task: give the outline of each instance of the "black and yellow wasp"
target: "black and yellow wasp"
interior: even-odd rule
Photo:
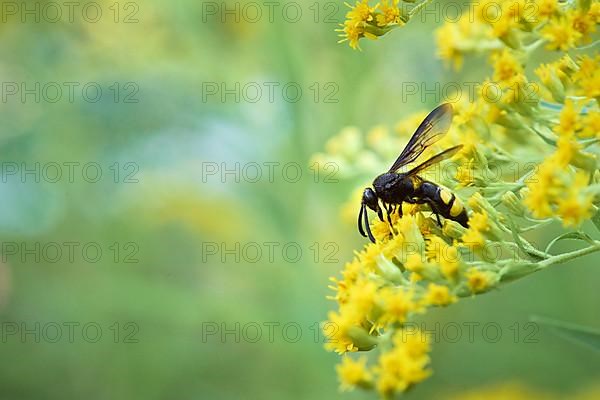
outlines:
[[[457,222],[468,228],[468,218],[466,210],[462,203],[454,194],[432,182],[426,180],[418,176],[420,172],[454,155],[461,149],[462,145],[452,147],[436,155],[405,173],[397,172],[400,168],[414,161],[430,146],[439,140],[450,128],[453,114],[453,107],[449,104],[442,104],[432,111],[419,126],[400,155],[388,171],[378,176],[373,182],[373,188],[366,188],[363,193],[360,211],[358,217],[358,229],[361,235],[375,242],[369,224],[367,207],[376,212],[382,222],[383,214],[379,204],[380,200],[387,213],[387,219],[391,226],[391,215],[397,210],[402,217],[402,203],[417,204],[428,204],[435,216],[439,225],[441,226],[440,216]]]

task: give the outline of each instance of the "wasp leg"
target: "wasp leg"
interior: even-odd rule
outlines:
[[[377,209],[377,214],[379,218],[382,222],[384,221],[383,214],[383,213],[381,209],[378,204]]]
[[[397,209],[399,218],[402,218],[403,216],[402,203],[401,203],[397,205]]]
[[[432,211],[432,212],[435,216],[438,224],[440,228],[443,226],[439,215],[440,213],[435,203],[435,202],[428,198],[425,199],[425,201],[430,207]]]
[[[391,217],[392,214],[394,210],[393,207],[395,207],[391,204],[388,204],[386,208],[387,218],[387,220],[389,224],[391,229],[393,228]]]
[[[434,201],[427,197],[424,198],[423,198],[406,199],[407,202],[411,204],[426,204],[430,207],[432,212],[435,216],[438,224],[441,228],[442,226],[441,220],[439,215],[440,213]]]

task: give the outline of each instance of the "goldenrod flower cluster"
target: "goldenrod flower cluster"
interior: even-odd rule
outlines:
[[[469,214],[468,229],[447,218],[440,227],[428,206],[403,204],[403,217],[392,215],[392,225],[373,217],[371,229],[377,243],[368,243],[343,270],[340,277],[332,279],[337,310],[331,312],[323,328],[329,339],[326,348],[344,354],[338,372],[342,388],[374,389],[387,399],[426,379],[431,373],[427,335],[407,330],[407,324],[433,307],[446,307],[464,297],[478,295],[549,266],[600,250],[600,242],[582,231],[581,225],[590,222],[600,231],[600,176],[598,165],[600,134],[600,56],[595,48],[594,35],[600,19],[600,2],[583,0],[564,2],[553,0],[536,0],[533,14],[529,0],[493,0],[501,7],[485,7],[491,0],[475,5],[475,21],[464,18],[444,24],[437,32],[439,55],[458,69],[471,54],[488,55],[490,77],[480,84],[476,100],[456,102],[453,126],[444,139],[423,154],[422,160],[452,145],[463,144],[462,150],[452,159],[422,176],[449,189],[465,204]],[[325,152],[314,156],[321,166],[326,160],[337,163],[345,177],[362,183],[341,214],[355,223],[362,191],[376,175],[386,171],[428,110],[402,119],[393,129],[378,125],[364,135],[356,128],[347,128],[327,143]],[[410,20],[410,12],[403,12],[396,1],[373,4],[363,0],[351,7],[342,33],[354,48],[362,37],[374,38]],[[544,247],[531,242],[530,232],[537,232],[556,221],[564,231]],[[565,237],[579,240],[586,246],[563,254],[553,254],[553,244]],[[352,352],[377,350],[378,358],[353,358]],[[531,64],[541,52],[548,63]],[[427,3],[415,3],[414,10]]]
[[[369,0],[356,1],[355,5],[346,4],[351,10],[347,12],[345,22],[341,25],[343,29],[339,29],[340,35],[343,39],[340,42],[348,41],[349,45],[355,49],[359,48],[359,40],[365,37],[369,39],[374,39],[385,34],[395,27],[400,26],[408,21],[410,14],[403,9],[400,4],[400,0],[383,0],[371,5]]]
[[[458,23],[447,23],[437,31],[439,54],[442,58],[460,67],[464,56],[470,53],[481,53],[496,49],[508,48],[525,52],[529,52],[542,45],[549,50],[567,51],[592,44],[592,36],[596,31],[596,26],[600,21],[600,4],[596,1],[584,0],[580,1],[536,0],[483,0],[475,3],[468,13],[464,13]]]

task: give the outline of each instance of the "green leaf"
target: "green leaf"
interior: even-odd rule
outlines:
[[[538,128],[542,129],[546,127],[544,127],[537,125],[530,129],[541,138],[546,143],[555,147],[557,146],[556,140],[553,139],[544,135]]]
[[[549,251],[558,241],[563,240],[569,239],[576,240],[583,240],[589,243],[593,244],[593,240],[590,236],[583,232],[570,232],[563,234],[552,240],[548,245],[545,250],[546,253],[550,252]]]
[[[569,341],[595,350],[600,352],[600,331],[593,329],[594,328],[579,325],[568,322],[556,320],[538,316],[532,316],[530,319],[531,321],[547,328],[553,333]]]

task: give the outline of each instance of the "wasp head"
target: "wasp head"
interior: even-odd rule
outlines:
[[[362,200],[362,204],[367,206],[368,207],[372,210],[377,212],[379,208],[378,199],[377,195],[373,189],[371,188],[366,188],[363,192]]]

